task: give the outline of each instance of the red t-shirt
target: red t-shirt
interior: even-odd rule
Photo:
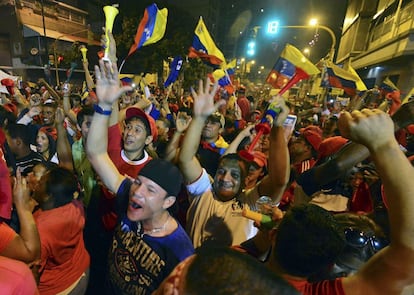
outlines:
[[[4,250],[15,237],[17,235],[15,231],[9,226],[5,223],[4,222],[0,222],[0,253]]]
[[[39,294],[34,277],[31,271],[27,265],[22,262],[8,258],[0,256],[0,286],[1,294],[23,294],[28,295]]]
[[[85,222],[85,215],[83,205],[80,201],[75,200],[68,204],[54,209],[44,211],[40,210],[34,213],[35,220],[37,225],[41,241],[41,263],[39,271],[43,271],[40,280],[38,288],[42,295],[56,294],[68,288],[89,268],[90,262],[90,258],[84,244],[83,233]]]
[[[237,103],[240,108],[242,114],[242,118],[247,121],[249,120],[250,112],[250,103],[248,99],[244,96],[237,98]]]
[[[310,283],[305,280],[297,280],[290,278],[284,278],[303,295],[345,295],[342,283],[342,278],[338,278],[334,280],[327,280],[315,283]]]
[[[122,139],[121,130],[119,124],[109,127],[108,132],[108,152],[109,156],[114,164],[117,168],[120,174],[130,176],[136,178],[139,172],[152,158],[144,151],[144,156],[141,160],[133,161],[127,159],[123,152],[122,147]]]

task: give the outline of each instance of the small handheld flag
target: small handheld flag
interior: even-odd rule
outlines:
[[[172,62],[170,66],[170,71],[169,75],[164,83],[164,87],[167,87],[176,81],[180,72],[181,68],[182,68],[183,60],[181,56],[176,56]]]
[[[287,44],[275,64],[268,76],[266,82],[270,84],[275,88],[281,88],[279,93],[280,95],[290,88],[296,83],[302,79],[306,79],[310,77],[308,76],[319,74],[320,72],[318,68],[312,63],[295,47],[289,44]]]

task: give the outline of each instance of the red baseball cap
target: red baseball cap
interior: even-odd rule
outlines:
[[[330,137],[322,141],[319,148],[318,152],[319,156],[320,159],[325,157],[330,156],[338,152],[348,141],[349,140],[345,138],[340,136],[333,136],[335,137]]]
[[[266,154],[263,153],[259,151],[253,151],[252,154],[254,158],[253,159],[254,162],[260,167],[266,167],[267,165],[268,158],[267,158]]]
[[[157,139],[158,135],[158,131],[156,126],[155,121],[151,116],[146,113],[141,109],[136,107],[131,107],[126,110],[126,116],[125,120],[128,120],[134,117],[138,117],[142,119],[145,125],[146,123],[147,127],[149,127],[151,135],[152,135],[154,143]]]

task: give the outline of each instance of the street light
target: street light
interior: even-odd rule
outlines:
[[[304,29],[314,28],[321,29],[326,31],[330,34],[332,41],[332,43],[328,57],[329,62],[330,61],[333,61],[334,56],[335,52],[336,42],[336,37],[333,31],[329,27],[322,25],[317,24],[315,25],[308,25],[288,26],[281,26],[281,28],[285,28]]]
[[[324,30],[328,32],[332,40],[332,44],[328,56],[328,60],[333,61],[334,56],[335,52],[336,42],[336,38],[335,34],[332,29],[326,26],[318,24],[317,20],[312,18],[308,25],[293,25],[281,26],[280,27],[279,22],[275,21],[269,22],[268,25],[268,33],[273,34],[277,33],[279,27],[280,28],[284,28],[303,29],[309,29],[313,28],[320,29]]]
[[[60,83],[58,71],[58,63],[56,49],[57,45],[57,41],[58,41],[62,38],[68,35],[73,35],[85,32],[90,30],[90,25],[88,25],[86,29],[84,29],[77,31],[65,34],[60,35],[55,39],[53,49],[54,58],[55,66],[56,85],[57,86],[59,86]]]

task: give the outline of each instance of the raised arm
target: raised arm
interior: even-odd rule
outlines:
[[[63,167],[72,171],[74,170],[72,156],[72,152],[70,144],[67,136],[67,132],[64,126],[64,118],[65,118],[63,109],[57,108],[55,116],[55,124],[57,131],[58,136],[57,139],[57,153],[59,161],[59,166]]]
[[[26,179],[22,177],[19,169],[16,173],[16,177],[13,189],[13,198],[20,224],[20,234],[16,235],[6,248],[0,253],[1,255],[28,263],[40,258],[40,237],[32,213],[33,207],[30,201],[30,191],[27,185]]]
[[[273,122],[270,134],[270,145],[268,163],[268,173],[259,184],[258,190],[260,195],[265,195],[271,197],[274,202],[279,202],[289,180],[290,172],[290,159],[284,131],[283,124],[289,112],[289,110],[282,97],[278,97],[281,111],[277,118]]]
[[[179,112],[176,118],[175,123],[176,129],[173,135],[170,139],[166,149],[165,156],[165,160],[176,162],[176,157],[179,150],[179,146],[181,138],[183,134],[187,129],[190,123],[191,123],[192,117],[188,115],[184,112]]]
[[[131,86],[120,87],[118,77],[118,70],[115,62],[111,66],[100,59],[99,66],[95,66],[96,88],[96,92],[99,102],[95,109],[95,113],[93,117],[88,135],[87,144],[87,151],[88,157],[93,167],[102,180],[106,187],[113,192],[117,191],[124,177],[120,174],[107,153],[108,139],[108,131],[109,117],[111,113],[113,103],[119,98],[122,93],[131,90]]]
[[[199,145],[203,127],[208,116],[214,112],[223,102],[220,102],[214,105],[214,96],[218,88],[218,84],[216,82],[211,90],[208,79],[206,79],[205,84],[201,79],[199,82],[198,94],[192,88],[192,93],[194,100],[193,118],[188,128],[184,138],[179,156],[179,164],[186,181],[190,183],[195,181],[201,174],[202,168],[199,162],[195,156]]]
[[[393,123],[389,116],[381,111],[364,109],[350,113],[344,113],[339,120],[339,127],[342,135],[367,147],[374,162],[383,184],[389,206],[389,219],[391,231],[391,241],[390,245],[372,257],[355,276],[345,278],[343,282],[346,294],[400,294],[404,287],[414,283],[414,221],[413,217],[414,207],[414,184],[412,180],[414,176],[414,169],[401,150],[394,136],[394,128]]]
[[[88,90],[89,91],[90,91],[95,87],[93,79],[89,71],[89,64],[87,60],[82,60],[82,64],[85,74],[85,79]]]
[[[252,136],[252,131],[253,131],[255,126],[253,124],[249,124],[242,130],[241,130],[230,144],[229,146],[224,153],[223,156],[227,154],[233,153],[237,153],[238,148],[240,144],[243,140],[244,138]]]
[[[74,111],[71,108],[70,98],[71,88],[69,83],[65,83],[63,86],[63,109],[66,115],[72,123],[76,125],[77,124],[76,115]]]

